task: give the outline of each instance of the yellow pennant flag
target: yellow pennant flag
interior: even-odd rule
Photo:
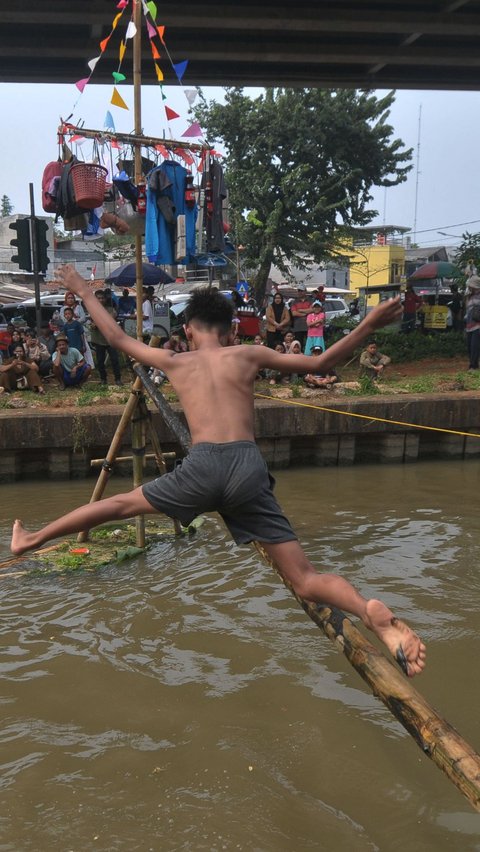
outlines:
[[[119,93],[115,86],[114,86],[111,100],[111,104],[119,107],[123,109],[129,110],[129,108]]]
[[[112,23],[112,29],[114,30],[123,14],[123,11],[116,15]]]
[[[157,63],[155,63],[155,67],[158,81],[160,82],[164,80],[164,75],[160,67]]]
[[[126,51],[126,43],[122,41],[120,44],[119,49],[119,59],[121,63],[122,61]]]

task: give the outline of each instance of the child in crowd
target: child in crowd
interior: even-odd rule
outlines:
[[[313,347],[320,347],[322,351],[325,351],[325,346],[323,334],[325,321],[325,315],[323,311],[321,301],[315,300],[312,305],[312,313],[307,314],[307,339],[305,351],[306,356],[312,354]]]

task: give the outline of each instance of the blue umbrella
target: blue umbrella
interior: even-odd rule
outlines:
[[[105,280],[105,284],[112,284],[116,286],[131,287],[136,285],[136,263],[130,263],[114,269]],[[169,284],[174,282],[174,279],[159,267],[145,263],[142,264],[143,278],[143,283],[145,286],[161,284]]]

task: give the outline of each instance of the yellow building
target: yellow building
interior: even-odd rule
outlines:
[[[380,296],[378,291],[368,296],[368,289],[400,283],[405,280],[405,247],[402,241],[402,232],[409,229],[394,226],[388,226],[381,228],[369,228],[359,229],[352,242],[343,244],[339,252],[348,258],[350,277],[350,288],[359,297],[361,288],[367,296],[368,307],[372,307],[379,302]]]

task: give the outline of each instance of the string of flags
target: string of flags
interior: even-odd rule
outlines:
[[[130,109],[119,91],[119,86],[127,80],[126,74],[122,71],[122,65],[129,41],[135,37],[137,30],[133,17],[133,8],[134,0],[118,0],[116,6],[117,12],[114,16],[109,34],[99,44],[100,53],[86,63],[91,73],[74,83],[81,96],[89,83],[99,62],[106,51],[112,37],[128,7],[132,3],[131,16],[118,48],[118,65],[116,70],[112,72],[113,82],[113,89],[110,101],[111,105],[126,110]],[[157,23],[158,10],[154,0],[138,0],[141,4],[150,46],[156,79],[160,87],[163,102],[167,99],[163,89],[164,73],[161,66],[162,54],[167,58],[182,89],[190,108],[199,94],[197,89],[183,87],[182,81],[188,66],[188,60],[174,63],[165,41],[165,26]],[[194,121],[185,130],[181,137],[187,139],[202,138],[204,134],[199,123]],[[166,119],[169,123],[181,117],[177,112],[165,104],[164,109]],[[115,132],[115,124],[111,112],[107,111],[104,125],[107,130]],[[194,162],[189,152],[179,148],[180,156],[188,162]],[[78,104],[79,97],[74,106]]]

